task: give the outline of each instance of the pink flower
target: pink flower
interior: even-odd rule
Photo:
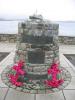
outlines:
[[[19,75],[18,74],[14,75],[10,74],[9,77],[12,84],[16,86],[22,86],[24,84],[21,82],[17,82]]]
[[[57,69],[58,68],[58,64],[55,63],[51,65],[51,68],[56,68]]]
[[[49,74],[60,72],[59,67],[58,69],[58,64],[55,64],[51,65],[50,69],[49,67],[47,71],[48,75],[51,75]]]
[[[17,72],[22,75],[26,74],[26,72],[20,69],[17,71]]]
[[[59,83],[60,85],[63,84],[64,80],[62,79],[58,81],[60,82]]]
[[[18,67],[13,67],[14,70],[18,72],[16,73],[18,73],[22,75],[26,74],[27,73]]]
[[[12,69],[13,69],[18,73],[22,75],[26,74],[26,72],[21,69],[23,66],[23,62],[21,61],[19,61],[18,65],[14,65]]]
[[[27,73],[26,72],[22,70],[23,65],[24,67],[24,62],[20,60],[17,64],[18,65],[14,65],[12,69],[16,71],[16,74],[14,75],[12,74],[8,75],[12,84],[18,86],[22,86],[23,84],[24,83],[20,82],[17,81],[19,77],[19,74],[23,75]]]
[[[57,73],[58,75],[61,71],[58,66],[58,64],[51,64],[53,65],[49,68],[48,68],[47,72],[49,76],[51,73],[52,77],[52,80],[46,80],[45,83],[47,86],[57,87],[65,81],[62,79],[58,80],[57,77]]]
[[[47,71],[48,75],[52,74],[51,73],[51,69],[49,67]]]
[[[24,84],[21,82],[15,82],[15,84],[13,85],[18,86],[22,86]]]
[[[45,84],[48,86],[50,86],[54,88],[58,87],[60,85],[65,81],[61,79],[61,80],[52,81],[54,80],[50,81],[52,80],[45,80]]]
[[[20,68],[18,66],[14,65],[12,68],[12,69],[17,70]]]
[[[13,84],[17,81],[18,77],[17,73],[16,75],[14,75],[10,74],[9,76],[10,80]]]
[[[18,63],[18,67],[22,68],[24,66],[24,62],[20,60]]]

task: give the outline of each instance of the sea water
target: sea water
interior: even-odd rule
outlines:
[[[59,35],[70,36],[75,36],[75,21],[57,21],[56,23],[60,24],[59,25]],[[18,32],[18,23],[21,21],[0,21],[0,34],[17,34]]]

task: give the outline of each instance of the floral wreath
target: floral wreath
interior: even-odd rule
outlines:
[[[61,71],[58,66],[59,65],[55,63],[51,65],[49,69],[48,67],[47,73],[48,75],[48,79],[46,80],[44,80],[44,84],[49,87],[57,88],[59,85],[63,84],[64,81],[61,76]],[[28,73],[24,70],[23,69],[25,62],[24,63],[21,59],[19,62],[12,67],[12,70],[16,71],[15,72],[15,74],[8,74],[9,79],[12,84],[18,87],[23,86],[23,82],[21,82],[18,80],[20,75],[24,76]]]

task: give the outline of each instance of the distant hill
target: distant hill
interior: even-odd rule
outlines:
[[[6,19],[0,18],[0,21],[24,21],[26,19]]]
[[[4,21],[5,19],[4,18],[0,18],[0,21]]]
[[[10,16],[6,15],[8,16],[0,16],[0,21],[21,21],[22,19],[22,21],[27,19],[29,17],[27,16]]]

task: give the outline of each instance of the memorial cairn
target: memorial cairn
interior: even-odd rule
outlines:
[[[40,15],[32,15],[34,16],[30,16],[28,20],[25,21],[18,24],[18,28],[17,43],[15,55],[14,60],[14,64],[11,65],[6,67],[2,74],[2,78],[3,82],[11,88],[13,88],[20,91],[27,93],[39,94],[42,93],[46,94],[47,93],[52,93],[63,89],[68,85],[71,80],[71,76],[70,74],[65,68],[66,64],[64,67],[61,67],[59,59],[59,54],[58,37],[59,25],[47,20],[43,19],[44,18]]]

